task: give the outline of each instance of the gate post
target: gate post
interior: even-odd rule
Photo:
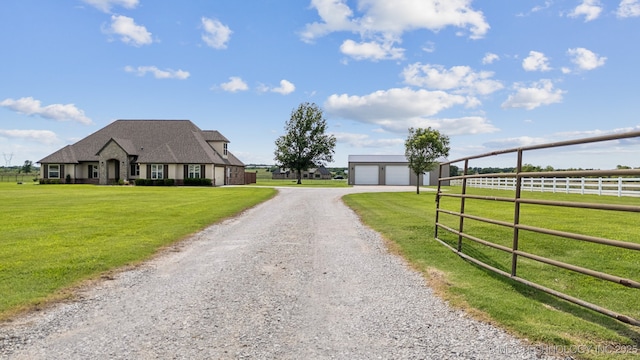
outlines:
[[[459,231],[457,249],[458,253],[462,251],[462,240],[463,238],[461,234],[464,232],[464,223],[465,203],[465,199],[467,184],[467,179],[466,175],[468,174],[468,164],[469,160],[467,159],[465,160],[462,187],[461,194],[462,194],[460,206],[460,213],[461,215],[459,219]]]
[[[522,180],[521,174],[522,170],[522,161],[523,153],[522,149],[518,149],[517,152],[516,182],[515,196],[514,209],[514,225],[513,232],[512,255],[512,259],[511,276],[514,277],[517,275],[517,254],[515,253],[518,249],[519,235],[519,229],[518,229],[520,210],[520,203]]]

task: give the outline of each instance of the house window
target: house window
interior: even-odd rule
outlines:
[[[223,145],[223,154],[226,156],[228,153],[228,145],[229,144],[225,143]]]
[[[130,171],[131,176],[139,176],[140,174],[140,168],[139,164],[133,163],[131,163],[130,168],[131,168]]]
[[[92,178],[99,178],[98,165],[91,165],[91,169],[90,170],[91,172],[89,177]]]
[[[164,166],[161,164],[151,164],[151,179],[164,179]]]
[[[58,164],[50,164],[48,167],[48,178],[60,178],[60,165]]]
[[[199,165],[188,165],[188,178],[201,178],[201,166]]]

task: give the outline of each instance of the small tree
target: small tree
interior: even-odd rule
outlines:
[[[449,140],[448,136],[442,134],[438,131],[429,127],[428,129],[417,128],[419,129],[409,128],[409,135],[405,142],[405,155],[409,162],[409,167],[416,175],[417,183],[416,193],[419,194],[420,183],[419,182],[420,174],[428,172],[434,169],[438,163],[436,160],[441,157],[445,157],[449,155]]]
[[[25,160],[24,164],[22,167],[22,172],[25,173],[30,173],[32,170],[33,162],[29,160]]]
[[[336,140],[335,136],[326,134],[327,123],[323,116],[322,110],[315,103],[301,103],[298,107],[292,111],[290,118],[285,127],[286,131],[285,135],[279,137],[275,142],[276,148],[275,153],[275,160],[278,166],[295,170],[297,174],[297,184],[301,184],[302,172],[309,169],[311,167],[323,165],[327,162],[332,162]]]

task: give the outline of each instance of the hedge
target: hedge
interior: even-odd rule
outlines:
[[[174,186],[175,184],[175,180],[173,179],[136,179],[135,181],[135,185],[138,186]]]
[[[188,179],[184,179],[184,185],[187,186],[212,186],[212,181],[211,179],[201,178],[186,178]]]

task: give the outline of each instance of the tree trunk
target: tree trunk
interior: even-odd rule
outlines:
[[[301,180],[302,174],[301,176],[301,171],[299,168],[297,171],[297,184],[301,184]]]
[[[419,183],[420,178],[420,174],[416,173],[417,180],[416,181],[416,194],[420,194],[420,181]]]

